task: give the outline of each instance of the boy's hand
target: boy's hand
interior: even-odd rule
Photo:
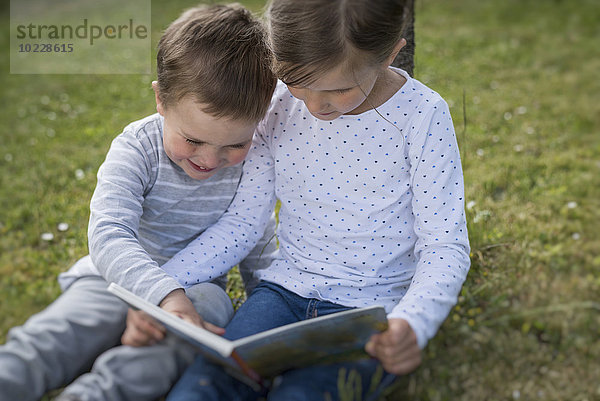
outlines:
[[[216,334],[220,335],[224,334],[225,330],[219,327],[204,321],[197,312],[191,301],[186,295],[184,289],[177,289],[168,294],[161,302],[159,306],[163,309],[193,324],[204,328]]]
[[[384,369],[391,374],[400,375],[409,373],[418,367],[421,362],[421,354],[417,342],[416,335],[406,320],[402,319],[389,319],[388,324],[388,329],[381,333],[373,335],[365,347],[366,352],[372,356],[377,358],[382,364]]]
[[[127,315],[126,328],[121,339],[122,344],[137,347],[152,345],[163,339],[166,331],[164,327],[143,311],[134,310],[130,308]]]

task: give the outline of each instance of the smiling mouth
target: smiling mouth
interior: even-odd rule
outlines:
[[[209,172],[214,170],[214,168],[208,168],[200,166],[194,163],[190,160],[188,159],[187,161],[194,170],[202,172]]]

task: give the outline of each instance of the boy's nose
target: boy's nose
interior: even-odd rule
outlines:
[[[218,167],[221,159],[218,151],[205,149],[197,155],[195,159],[197,160],[196,164],[200,165],[208,169],[212,169]]]

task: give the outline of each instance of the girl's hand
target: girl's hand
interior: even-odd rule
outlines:
[[[380,361],[387,372],[397,375],[401,375],[409,373],[418,367],[421,362],[421,354],[417,342],[416,335],[406,320],[402,319],[389,319],[388,324],[388,329],[381,333],[373,335],[365,347],[366,352]]]
[[[216,334],[220,335],[224,334],[225,330],[219,327],[204,321],[197,312],[192,303],[185,293],[184,289],[177,289],[168,294],[161,302],[159,306],[166,311],[171,313],[197,326],[199,326]]]
[[[122,336],[121,341],[123,345],[128,345],[138,347],[152,345],[164,338],[165,334],[165,328],[144,312],[135,310],[129,308],[126,323],[126,328]]]

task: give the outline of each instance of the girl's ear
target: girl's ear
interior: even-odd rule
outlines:
[[[157,112],[162,116],[164,116],[164,108],[160,99],[159,94],[158,84],[157,80],[152,82],[152,87],[154,91],[157,108]]]
[[[407,43],[406,39],[402,38],[398,42],[394,48],[394,49],[388,58],[385,63],[385,68],[387,69],[393,62],[400,51]]]

